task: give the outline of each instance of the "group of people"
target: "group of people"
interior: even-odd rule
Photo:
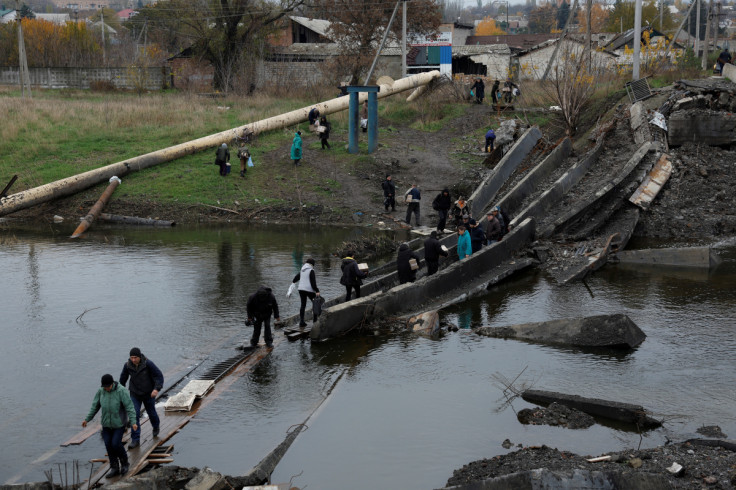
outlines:
[[[492,104],[496,105],[502,100],[507,103],[511,103],[513,99],[521,94],[518,85],[513,82],[510,78],[507,78],[501,90],[500,87],[500,80],[495,80],[491,90]],[[482,104],[485,97],[485,83],[479,76],[471,87],[471,96],[475,96],[475,103]]]
[[[510,218],[503,212],[499,206],[495,206],[486,216],[486,218],[479,223],[468,214],[462,216],[462,224],[457,226],[458,236],[457,252],[460,259],[461,260],[481,250],[483,246],[491,244],[499,241],[510,231],[509,226]]]
[[[321,115],[318,109],[315,107],[309,111],[308,116],[309,126],[317,132],[320,140],[322,149],[331,149],[329,141],[332,125],[327,119],[325,115]],[[300,162],[303,154],[302,149],[302,131],[296,130],[291,147],[290,156],[294,166],[301,166]]]
[[[160,429],[160,419],[156,411],[155,400],[163,386],[164,376],[155,363],[146,357],[138,347],[132,347],[117,382],[110,373],[101,377],[101,386],[95,394],[90,410],[82,423],[83,428],[101,411],[102,436],[109,459],[110,469],[106,476],[108,478],[126,474],[130,468],[127,452],[122,440],[128,424],[130,424],[132,430],[128,449],[133,449],[139,446],[141,433],[140,426],[141,405],[145,409],[151,422],[153,437],[158,437]],[[130,380],[129,391],[124,388]]]
[[[231,170],[230,158],[231,158],[230,152],[226,143],[222,143],[217,149],[215,155],[215,163],[219,168],[219,174],[222,176],[226,176],[230,174]],[[249,150],[243,141],[240,146],[237,152],[237,156],[240,162],[240,177],[244,178],[247,171],[248,162],[251,156]]]

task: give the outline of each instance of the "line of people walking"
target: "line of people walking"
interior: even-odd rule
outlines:
[[[127,452],[122,440],[128,425],[132,428],[128,450],[139,448],[141,435],[140,424],[141,406],[145,409],[152,426],[152,437],[158,437],[160,429],[160,419],[156,411],[155,401],[163,386],[164,380],[163,374],[153,361],[147,358],[138,347],[133,347],[116,383],[111,374],[104,374],[101,378],[101,387],[97,390],[88,413],[81,424],[84,428],[101,411],[102,436],[109,460],[110,469],[106,476],[108,478],[124,475],[129,471],[129,461]],[[124,387],[130,382],[128,391]]]

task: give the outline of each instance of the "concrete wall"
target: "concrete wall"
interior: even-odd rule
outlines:
[[[670,115],[668,122],[668,141],[671,146],[679,146],[687,142],[695,142],[712,146],[729,145],[736,142],[736,115],[720,111],[698,110],[690,110],[688,111],[677,111]]]
[[[265,61],[259,64],[256,74],[256,84],[258,88],[270,86],[287,84],[288,86],[305,87],[327,83],[327,77],[323,69],[324,60],[315,59],[315,55],[293,55],[290,60],[278,61]],[[374,72],[374,79],[386,75],[396,80],[401,78],[401,56],[381,56],[378,61]],[[354,83],[362,83],[362,80]]]
[[[512,173],[531,150],[535,146],[542,135],[538,127],[535,126],[528,129],[517,141],[496,166],[492,172],[468,199],[471,212],[474,217],[480,217],[492,205],[493,199]]]
[[[644,250],[622,251],[617,253],[617,257],[621,263],[663,265],[667,266],[708,268],[715,267],[720,261],[710,247],[689,247],[687,248],[653,249]]]
[[[534,192],[539,184],[545,179],[569,156],[572,146],[571,142],[569,138],[565,138],[547,157],[532,170],[510,191],[497,203],[505,211],[511,215],[516,215],[525,198]]]
[[[97,81],[110,82],[118,89],[136,89],[136,84],[128,67],[88,68],[75,68],[59,67],[57,68],[29,68],[29,73],[32,86],[47,88],[80,88],[85,89],[90,88],[90,83]],[[154,67],[145,69],[141,80],[147,90],[158,90],[168,87],[170,82],[170,69],[166,67]],[[0,67],[0,85],[19,85],[19,67]]]
[[[512,257],[514,253],[520,249],[533,238],[535,227],[533,219],[527,219],[501,241],[485,248],[466,259],[455,263],[434,275],[422,278],[415,282],[397,286],[385,291],[335,306],[324,311],[318,322],[313,327],[310,334],[312,340],[323,340],[343,334],[355,328],[360,322],[373,320],[389,315],[393,316],[413,311],[421,305],[424,305],[454,289],[462,290],[469,280],[480,277],[484,274],[491,273],[493,268]]]
[[[534,50],[518,57],[519,73],[520,80],[540,80],[544,73],[555,49],[556,43],[540,49]],[[572,56],[578,58],[582,55],[583,45],[577,42],[565,40],[558,51],[556,61],[552,66],[550,71],[549,78],[555,79],[555,67],[561,65]],[[592,52],[593,64],[596,70],[605,70],[609,69],[615,65],[614,57],[594,50]]]
[[[724,65],[722,73],[723,76],[731,81],[736,83],[736,67],[734,64],[728,63]]]

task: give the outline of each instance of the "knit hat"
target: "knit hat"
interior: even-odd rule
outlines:
[[[141,357],[141,350],[137,347],[135,347],[131,349],[129,355],[131,357],[135,356],[136,357]]]
[[[114,382],[113,376],[109,374],[106,374],[102,376],[101,381],[101,385],[102,387],[106,387],[111,386]]]

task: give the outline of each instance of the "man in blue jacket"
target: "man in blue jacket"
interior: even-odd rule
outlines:
[[[417,183],[413,183],[411,188],[405,193],[405,199],[408,203],[406,215],[406,223],[410,224],[412,212],[415,214],[416,226],[420,226],[420,209],[421,195],[420,191],[417,187]]]
[[[119,379],[120,385],[125,386],[130,377],[129,392],[135,411],[137,428],[131,432],[131,440],[129,450],[140,446],[140,423],[141,405],[143,405],[151,422],[154,437],[158,436],[160,428],[160,420],[156,411],[155,402],[156,398],[163,386],[164,380],[163,374],[157,366],[143,355],[138,347],[130,349],[129,358],[124,365]]]

